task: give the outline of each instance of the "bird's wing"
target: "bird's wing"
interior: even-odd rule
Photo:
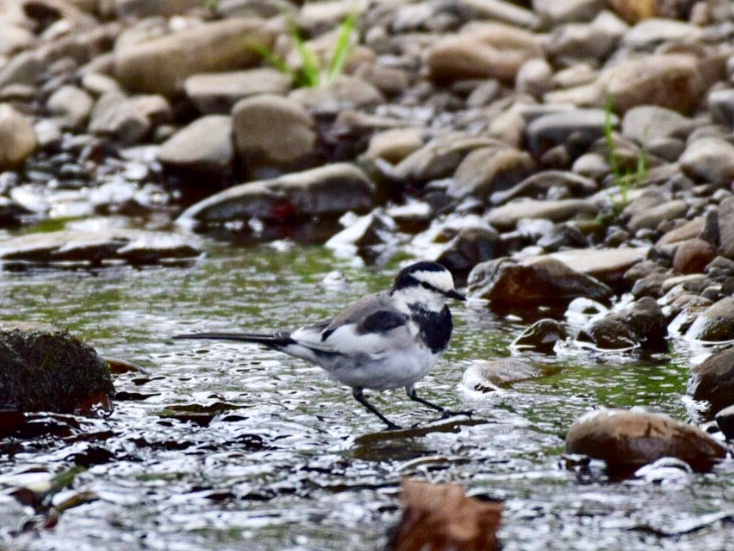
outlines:
[[[395,346],[396,332],[404,331],[407,338],[407,316],[393,309],[385,293],[367,296],[346,309],[327,325],[321,324],[302,328],[292,333],[290,337],[300,344],[316,350],[348,356],[367,355],[374,357],[382,355]]]

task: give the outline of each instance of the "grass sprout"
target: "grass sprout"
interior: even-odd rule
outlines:
[[[354,38],[358,15],[355,9],[345,18],[339,26],[339,33],[328,63],[324,67],[318,56],[305,42],[295,22],[291,17],[288,21],[289,34],[300,59],[300,67],[296,69],[289,66],[285,58],[275,52],[270,48],[261,44],[252,44],[251,47],[268,63],[281,72],[290,76],[296,87],[308,87],[313,88],[327,85],[343,74],[344,68],[352,52],[355,42]]]
[[[605,114],[603,132],[606,144],[609,163],[614,179],[617,193],[612,197],[614,213],[618,216],[624,208],[629,204],[631,191],[642,186],[648,172],[647,148],[646,150],[645,139],[637,155],[635,170],[631,171],[622,168],[614,137],[613,105],[609,98],[605,104]]]

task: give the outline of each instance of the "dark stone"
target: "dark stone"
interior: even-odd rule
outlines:
[[[728,440],[734,440],[734,405],[723,409],[716,414],[715,419],[717,424],[727,439]]]
[[[521,263],[505,258],[481,263],[472,270],[468,279],[469,286],[468,293],[473,296],[490,300],[493,306],[517,306],[537,304],[561,304],[569,302],[575,298],[583,297],[599,301],[607,301],[612,295],[612,289],[592,277],[574,270],[561,261],[546,256]]]
[[[534,349],[542,352],[549,353],[553,352],[556,342],[565,340],[569,337],[565,327],[559,322],[553,319],[541,319],[536,322],[515,339],[512,344],[512,348],[521,349]]]
[[[621,311],[612,313],[585,326],[579,333],[577,339],[582,342],[589,342],[601,349],[610,349],[614,350],[640,347],[651,350],[667,350],[667,324],[666,319],[660,307],[652,297],[643,297],[633,305]]]
[[[436,260],[451,271],[459,285],[463,284],[472,268],[482,262],[506,255],[506,246],[503,240],[495,230],[489,228],[475,227],[462,229],[459,233]]]
[[[708,342],[722,342],[734,340],[734,297],[727,297],[720,300],[701,313],[686,333],[686,338],[693,340]]]
[[[108,403],[115,390],[106,364],[91,347],[81,342],[66,331],[48,327],[29,324],[0,325],[0,409],[9,409],[26,412],[39,411],[49,411],[63,413],[72,413],[77,410],[89,409],[91,402]]]
[[[688,386],[688,392],[695,400],[709,402],[707,417],[713,416],[720,411],[734,404],[734,349],[729,349],[712,355],[698,365],[693,368]]]

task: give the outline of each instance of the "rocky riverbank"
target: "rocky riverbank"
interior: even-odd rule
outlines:
[[[273,2],[246,0],[144,2],[139,0],[0,0],[0,258],[7,266],[58,262],[100,266],[122,262],[145,264],[196,258],[202,250],[191,232],[261,241],[285,238],[322,243],[380,264],[399,251],[444,262],[475,299],[488,300],[488,307],[518,312],[531,325],[548,308],[560,308],[569,321],[552,338],[532,325],[522,345],[552,351],[554,342],[606,351],[660,352],[684,342],[727,344],[734,340],[734,139],[734,15],[730,2],[711,0],[646,1],[596,0],[509,2],[497,0]],[[336,55],[349,16],[357,17],[344,69],[313,87],[298,87],[294,77],[308,60],[298,53],[298,33],[323,68]],[[734,403],[734,364],[720,360],[716,387],[704,376],[692,379],[690,394],[715,406],[703,411],[706,418]],[[50,222],[57,232],[22,235]],[[274,68],[267,58],[282,59],[290,71]]]

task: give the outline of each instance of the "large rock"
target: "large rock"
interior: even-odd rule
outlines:
[[[591,201],[580,199],[565,199],[556,201],[548,200],[522,200],[514,202],[492,209],[486,218],[491,225],[502,231],[514,229],[520,220],[527,219],[546,219],[555,222],[564,221],[579,216],[593,217],[599,213],[599,206]]]
[[[10,409],[24,412],[47,411],[66,413],[87,409],[96,401],[108,405],[114,393],[114,387],[106,364],[91,347],[81,342],[64,330],[28,324],[7,324],[0,325],[0,409]]]
[[[31,123],[24,115],[8,104],[0,104],[0,172],[18,166],[33,153],[37,144],[35,132]]]
[[[667,322],[661,308],[652,297],[644,297],[632,305],[620,311],[611,313],[600,319],[592,321],[582,328],[577,337],[578,341],[592,343],[596,348],[606,350],[621,350],[635,348],[641,348],[657,351],[667,350]]]
[[[185,179],[210,176],[222,180],[231,175],[233,168],[234,152],[231,117],[224,115],[209,115],[196,120],[185,128],[179,131],[162,145],[158,153],[158,159],[170,173],[178,175]]]
[[[734,349],[730,348],[712,355],[698,365],[693,368],[688,386],[688,394],[698,401],[708,402],[707,417],[712,417],[718,412],[734,404]]]
[[[696,471],[705,471],[726,457],[726,448],[697,427],[679,422],[664,414],[649,412],[639,408],[626,409],[598,409],[585,414],[574,422],[566,436],[566,453],[583,454],[606,462],[608,470],[612,472],[631,472],[644,465],[665,457],[674,457],[686,462]]]
[[[245,183],[223,191],[189,207],[177,220],[182,224],[220,224],[232,221],[245,221],[255,218],[268,222],[281,222],[318,216],[338,216],[350,210],[365,212],[373,206],[374,185],[361,170],[351,164],[339,163],[297,173],[292,173],[275,179]]]
[[[492,193],[510,188],[521,181],[531,173],[535,166],[532,157],[526,152],[508,147],[487,147],[474,150],[465,157],[454,174],[448,193],[455,197],[464,197],[469,195],[484,199]]]
[[[521,263],[505,258],[481,263],[474,267],[468,278],[468,295],[490,300],[493,306],[520,306],[567,303],[575,298],[584,297],[599,301],[608,300],[612,295],[611,289],[590,276],[578,272],[562,262],[548,257],[529,259]]]
[[[588,144],[603,136],[607,117],[605,111],[598,109],[575,109],[577,110],[545,114],[533,120],[527,127],[526,132],[529,148],[533,154],[538,155],[555,146],[565,144],[572,134],[578,142],[581,137]],[[611,123],[616,126],[618,122],[617,116],[611,115]]]
[[[607,285],[615,288],[623,284],[623,276],[632,266],[646,257],[649,251],[649,247],[637,247],[635,248],[597,249],[572,249],[564,250],[548,255],[565,263],[578,271],[591,276]]]
[[[7,263],[25,264],[29,263],[52,264],[57,262],[101,265],[109,261],[116,263],[124,261],[134,264],[146,264],[163,263],[185,259],[192,260],[202,252],[191,238],[170,233],[128,229],[110,229],[91,232],[64,230],[52,232],[31,233],[0,241],[0,261]]]
[[[694,180],[718,184],[731,181],[734,177],[734,145],[721,138],[705,137],[691,142],[680,158],[681,169],[685,175]]]
[[[727,297],[718,301],[701,313],[686,332],[687,339],[709,342],[724,342],[734,340],[734,297]]]
[[[731,260],[734,260],[734,197],[728,197],[721,202],[718,210],[718,214],[715,219],[718,236],[719,254]]]
[[[395,168],[395,175],[398,179],[413,182],[421,182],[450,177],[456,170],[468,153],[479,148],[503,146],[502,144],[493,139],[458,132],[439,135],[403,159]]]
[[[233,109],[233,130],[237,151],[246,163],[253,165],[266,165],[285,166],[308,158],[315,153],[316,141],[315,121],[311,114],[295,101],[274,95],[263,95],[241,100]]]
[[[476,23],[465,27],[459,34],[452,34],[440,39],[428,52],[427,62],[432,78],[441,81],[450,81],[464,79],[479,79],[494,78],[510,83],[514,83],[517,73],[524,62],[532,58],[544,57],[539,39],[532,33],[509,26],[492,23]]]
[[[284,95],[291,89],[292,81],[290,76],[273,68],[266,67],[247,70],[193,75],[186,80],[184,86],[186,94],[201,112],[205,114],[229,114],[236,103],[244,98],[264,94]]]
[[[65,85],[54,92],[48,99],[46,106],[48,110],[54,117],[60,128],[78,130],[84,126],[92,110],[94,103],[92,98],[84,91],[74,86],[69,85]]]
[[[115,51],[114,74],[123,86],[130,91],[170,96],[181,92],[186,79],[194,74],[233,70],[256,66],[262,59],[255,46],[271,48],[274,36],[262,20],[232,18],[195,27],[173,34],[124,48]]]
[[[149,134],[156,124],[167,122],[171,115],[170,106],[162,96],[142,96],[126,97],[123,93],[111,91],[104,94],[97,102],[92,112],[89,127],[90,132],[117,140],[126,145],[132,145],[141,141]]]
[[[647,57],[625,60],[605,72],[601,79],[607,82],[607,94],[614,107],[616,112],[625,113],[636,106],[645,105],[654,105],[670,109],[685,114],[691,112],[699,103],[703,87],[703,83],[696,59],[692,56],[680,55],[654,55]]]

